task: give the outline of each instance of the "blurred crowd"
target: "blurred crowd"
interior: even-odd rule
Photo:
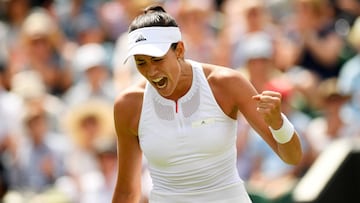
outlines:
[[[151,4],[161,4],[178,22],[185,42],[186,58],[220,65],[238,70],[253,83],[257,91],[274,90],[282,93],[282,110],[293,123],[302,140],[304,155],[303,161],[297,167],[284,164],[256,134],[239,114],[238,141],[238,170],[248,189],[254,203],[281,203],[291,202],[291,193],[296,184],[328,145],[339,139],[360,140],[360,126],[355,122],[360,120],[360,20],[360,0],[134,0],[0,0],[0,199],[5,203],[76,203],[111,202],[117,171],[116,137],[114,131],[112,110],[114,99],[119,92],[142,79],[138,74],[133,60],[123,61],[126,51],[127,28],[132,19],[140,13],[142,9]],[[146,203],[151,183],[144,159],[142,203]]]

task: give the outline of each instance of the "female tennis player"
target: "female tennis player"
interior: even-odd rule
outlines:
[[[148,80],[144,83],[128,89],[121,93],[114,104],[114,116],[118,141],[118,177],[112,203],[138,203],[141,193],[141,182],[142,154],[146,157],[153,184],[149,199],[150,203],[202,202],[245,203],[251,202],[242,180],[238,175],[236,167],[236,145],[237,117],[240,112],[281,159],[288,164],[297,164],[302,157],[301,144],[293,126],[280,111],[281,96],[278,92],[266,91],[258,94],[253,86],[238,72],[229,68],[184,59],[185,49],[180,30],[174,19],[159,6],[153,6],[148,8],[131,23],[128,36],[129,44],[128,57],[134,57],[139,72]]]

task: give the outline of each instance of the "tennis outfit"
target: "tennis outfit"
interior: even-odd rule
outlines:
[[[190,202],[201,203],[251,203],[250,199],[236,169],[236,141],[237,121],[227,116],[222,110],[217,103],[203,71],[201,64],[194,61],[188,61],[192,64],[193,77],[192,85],[189,91],[176,102],[162,97],[150,84],[146,84],[141,115],[139,123],[139,139],[141,148],[147,160],[153,184],[153,188],[150,195],[150,203],[186,203]]]

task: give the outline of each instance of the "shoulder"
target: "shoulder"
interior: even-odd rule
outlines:
[[[233,89],[234,85],[238,85],[240,86],[236,88],[240,88],[249,85],[249,82],[241,72],[227,67],[217,65],[209,64],[204,63],[203,66],[204,72],[210,85],[214,87],[226,88],[224,90],[228,88]]]
[[[251,101],[252,96],[256,94],[256,90],[251,84],[239,71],[226,67],[208,64],[203,64],[204,72],[210,87],[219,105],[226,114],[233,118],[236,118],[238,110],[242,108],[247,108]]]
[[[127,129],[134,130],[134,134],[136,131],[141,111],[145,86],[145,84],[140,84],[135,86],[134,86],[127,89],[121,92],[117,97],[114,104],[114,115],[115,123],[116,127],[123,127]]]
[[[131,109],[141,106],[143,98],[145,87],[146,82],[142,82],[138,84],[137,84],[126,89],[121,92],[120,93],[116,98],[115,100],[115,104],[114,106],[116,112],[116,110],[127,111],[134,111]]]
[[[230,68],[222,66],[212,64],[202,63],[202,66],[207,79],[211,79],[220,80],[233,77],[233,75],[236,71]]]

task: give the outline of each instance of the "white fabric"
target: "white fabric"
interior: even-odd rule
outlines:
[[[150,198],[150,203],[250,203],[251,201],[242,182],[236,183],[231,185],[216,189],[203,192],[197,192],[182,194],[172,193],[168,193],[164,194],[159,192],[152,192]]]
[[[192,61],[193,69],[193,80],[190,90],[176,102],[161,97],[149,83],[146,87],[139,126],[139,135],[140,145],[148,161],[149,170],[153,181],[153,189],[150,196],[150,203],[177,202],[229,202],[234,203],[238,202],[245,203],[251,202],[243,186],[243,182],[238,175],[236,167],[236,141],[237,121],[227,116],[217,104],[200,64]]]
[[[146,55],[155,57],[159,57],[165,55],[169,49],[172,43],[175,43],[181,41],[181,33],[178,27],[143,27],[145,28],[140,28],[133,31],[129,33],[128,38],[128,52],[125,61],[131,56],[136,55]]]
[[[275,130],[269,126],[269,128],[271,132],[273,137],[278,143],[283,144],[289,142],[292,138],[295,131],[294,127],[292,124],[282,112],[281,114],[283,121],[283,123],[280,129]]]

